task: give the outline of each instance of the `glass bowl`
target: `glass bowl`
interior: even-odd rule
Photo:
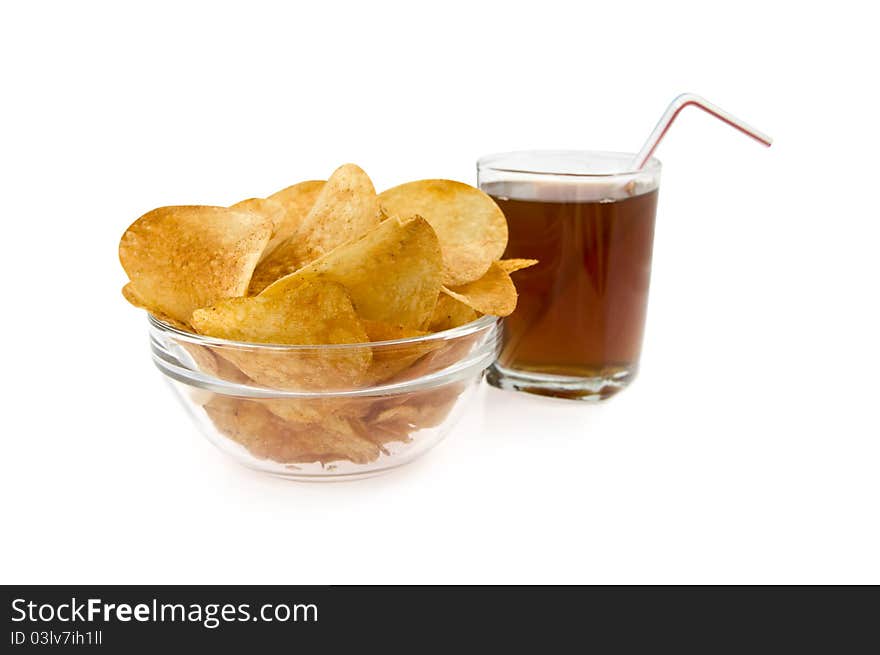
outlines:
[[[500,319],[488,315],[461,327],[419,337],[361,344],[298,346],[243,343],[208,337],[181,330],[149,316],[152,357],[210,442],[245,466],[296,480],[333,480],[365,477],[388,471],[414,460],[441,441],[449,432],[479,385],[486,368],[494,361],[498,349]]]

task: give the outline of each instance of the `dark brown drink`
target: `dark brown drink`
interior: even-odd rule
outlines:
[[[645,322],[650,277],[655,215],[658,193],[657,188],[635,195],[622,194],[599,200],[600,196],[574,201],[564,193],[555,195],[552,186],[542,189],[527,184],[519,194],[515,182],[484,183],[481,188],[493,197],[508,218],[509,240],[505,258],[538,258],[539,265],[514,274],[519,297],[516,311],[505,321],[504,346],[492,375],[522,381],[512,387],[562,397],[608,397],[627,384],[637,371]],[[556,380],[555,384],[541,384],[541,379]],[[566,379],[578,379],[566,386]]]

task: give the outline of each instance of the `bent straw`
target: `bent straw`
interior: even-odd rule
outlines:
[[[694,94],[686,93],[678,96],[670,104],[643,146],[634,159],[632,165],[633,170],[640,170],[650,158],[680,112],[687,106],[695,106],[742,132],[768,147],[772,144],[772,139],[768,136],[701,97]]]

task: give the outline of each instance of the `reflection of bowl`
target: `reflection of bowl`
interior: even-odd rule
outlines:
[[[408,463],[438,443],[449,431],[497,353],[500,319],[488,315],[462,327],[414,338],[361,344],[306,346],[251,344],[211,338],[179,330],[150,316],[150,329],[153,357],[210,441],[248,467],[293,479],[308,480],[347,479],[377,474]]]

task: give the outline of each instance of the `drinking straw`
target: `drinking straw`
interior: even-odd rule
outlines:
[[[687,106],[695,106],[751,137],[765,146],[769,147],[772,143],[772,139],[768,136],[703,98],[694,94],[686,93],[678,96],[671,102],[645,143],[633,161],[632,170],[640,170],[650,158],[680,112]]]

